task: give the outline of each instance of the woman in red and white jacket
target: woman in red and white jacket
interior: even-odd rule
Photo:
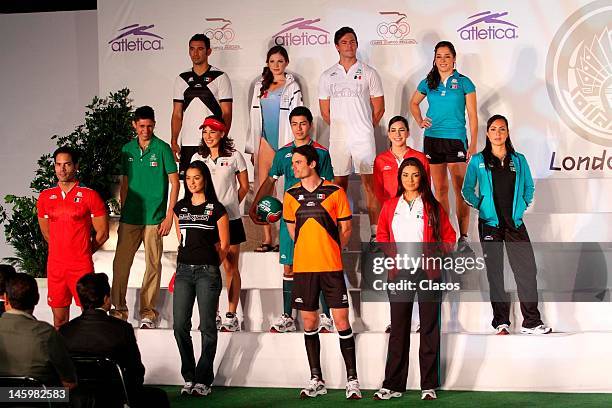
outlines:
[[[388,129],[388,136],[390,143],[390,148],[376,156],[374,164],[374,192],[379,202],[380,208],[389,199],[393,198],[397,195],[398,183],[398,168],[404,159],[412,157],[419,159],[423,165],[428,178],[426,179],[430,180],[429,161],[423,153],[417,150],[410,148],[407,144],[407,140],[410,134],[407,120],[402,116],[394,116],[389,122]],[[390,333],[391,329],[389,324],[384,332]],[[415,323],[418,332],[419,323],[417,320]]]
[[[374,184],[375,194],[381,206],[389,199],[396,196],[398,185],[397,176],[398,168],[402,161],[407,158],[414,157],[420,160],[424,167],[429,181],[430,177],[429,162],[424,154],[417,150],[410,148],[407,144],[407,140],[410,134],[407,120],[401,116],[395,116],[389,121],[388,130],[388,136],[390,143],[390,148],[376,156],[374,164]]]
[[[440,302],[440,291],[430,289],[440,281],[440,270],[433,268],[419,269],[410,279],[416,279],[417,289],[401,295],[390,293],[391,325],[384,382],[381,389],[375,393],[374,399],[389,399],[401,396],[406,389],[409,364],[410,330],[414,295],[418,294],[420,329],[420,342],[419,357],[422,399],[436,399],[435,389],[439,386],[438,364],[440,345],[440,328],[439,324]],[[379,217],[377,233],[377,243],[394,243],[407,242],[430,243],[422,249],[425,255],[431,255],[434,248],[443,252],[448,252],[456,241],[456,234],[445,211],[433,195],[424,165],[419,159],[413,157],[403,160],[399,167],[397,179],[398,188],[395,196],[384,203]]]

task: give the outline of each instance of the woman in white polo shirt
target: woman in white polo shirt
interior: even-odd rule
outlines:
[[[436,290],[427,291],[422,289],[420,282],[440,282],[440,271],[434,267],[421,269],[408,278],[417,284],[418,289],[401,293],[389,293],[391,312],[391,327],[384,381],[381,389],[374,394],[375,399],[385,400],[401,396],[406,389],[409,364],[410,332],[414,295],[418,293],[420,328],[420,340],[419,359],[421,378],[422,399],[426,400],[437,399],[435,389],[440,386],[438,367],[440,344],[440,328],[439,324],[440,302],[440,293]],[[385,243],[415,242],[429,245],[423,245],[423,254],[431,255],[433,249],[442,253],[447,252],[456,240],[456,235],[443,208],[433,195],[425,168],[419,159],[413,157],[403,160],[398,170],[398,194],[384,203],[379,218],[377,232],[377,242],[385,248]],[[389,272],[389,282],[395,281],[407,271],[400,271],[396,274]]]
[[[226,275],[229,308],[220,327],[220,331],[240,331],[240,326],[236,314],[240,294],[241,280],[238,267],[240,244],[246,241],[246,236],[241,217],[239,206],[248,192],[249,186],[246,163],[241,153],[236,150],[232,139],[225,136],[226,126],[222,118],[214,116],[208,116],[200,128],[202,132],[202,141],[198,152],[192,158],[192,162],[198,160],[203,161],[210,170],[215,190],[219,201],[225,208],[229,217],[230,243],[230,248],[226,257],[222,264]]]

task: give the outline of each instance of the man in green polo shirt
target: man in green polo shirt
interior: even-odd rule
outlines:
[[[140,306],[141,328],[147,329],[156,327],[157,312],[154,307],[159,293],[161,274],[162,238],[170,232],[173,222],[173,208],[177,201],[179,190],[179,180],[177,168],[171,148],[167,143],[153,135],[155,125],[154,110],[148,106],[143,106],[135,110],[133,125],[138,137],[124,145],[122,151],[122,174],[120,191],[121,213],[117,246],[113,266],[113,279],[111,297],[114,308],[110,314],[127,321],[128,311],[126,303],[126,294],[129,275],[134,256],[140,245],[144,242],[146,268],[140,294]],[[170,182],[170,199],[168,204],[168,186]]]

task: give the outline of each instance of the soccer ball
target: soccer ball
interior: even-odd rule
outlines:
[[[258,202],[257,207],[257,213],[260,217],[262,219],[269,223],[277,222],[281,218],[282,214],[282,204],[279,200],[274,197],[270,196],[265,196]]]

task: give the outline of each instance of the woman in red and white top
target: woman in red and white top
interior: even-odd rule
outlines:
[[[374,191],[381,207],[387,200],[396,196],[398,188],[398,168],[404,159],[412,157],[417,158],[424,166],[429,181],[430,179],[429,162],[423,152],[410,148],[407,144],[407,140],[410,134],[407,120],[402,116],[394,116],[389,122],[388,129],[388,136],[390,143],[390,148],[386,151],[379,154],[376,158],[374,164]],[[391,328],[389,324],[384,332],[390,333]],[[418,320],[415,324],[418,329],[419,324]]]
[[[374,187],[376,196],[381,206],[389,199],[395,197],[397,193],[398,183],[398,168],[404,159],[414,157],[420,160],[424,167],[428,179],[430,179],[429,162],[423,153],[408,146],[407,141],[410,134],[407,120],[401,116],[395,116],[389,121],[388,130],[388,138],[390,142],[390,148],[377,156],[374,163]]]
[[[229,218],[230,248],[222,264],[226,275],[226,279],[228,299],[228,310],[222,323],[217,317],[217,325],[221,331],[239,331],[240,327],[236,314],[240,294],[241,280],[238,267],[240,250],[240,244],[246,241],[246,236],[240,213],[239,205],[247,194],[249,186],[246,162],[241,153],[234,148],[233,140],[226,136],[226,125],[223,119],[217,116],[208,116],[200,127],[202,131],[202,139],[198,153],[193,155],[191,161],[203,161],[210,171],[214,187],[218,200],[225,208]]]
[[[421,378],[422,399],[436,399],[435,389],[439,386],[438,363],[440,344],[440,329],[439,324],[440,302],[439,292],[434,290],[423,290],[422,281],[440,282],[440,270],[433,268],[418,269],[411,279],[417,279],[417,290],[402,295],[397,299],[390,292],[391,325],[384,382],[381,389],[375,393],[374,399],[388,399],[401,396],[406,389],[409,364],[410,330],[414,295],[418,294],[420,324],[420,342],[419,359]],[[432,246],[443,253],[448,251],[456,241],[456,234],[445,211],[433,195],[423,162],[413,157],[404,160],[399,167],[397,179],[398,189],[395,197],[388,200],[384,203],[379,217],[377,233],[377,242],[382,243],[415,242],[431,244],[423,248],[424,254],[432,255]],[[399,278],[391,273],[388,280],[392,281]],[[442,245],[431,245],[435,243]]]

